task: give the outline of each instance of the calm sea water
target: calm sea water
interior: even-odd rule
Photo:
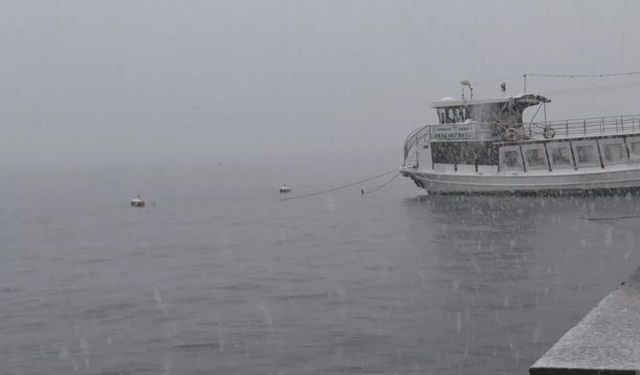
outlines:
[[[525,374],[529,366],[598,302],[640,264],[636,243],[640,240],[639,219],[599,222],[586,221],[585,216],[623,215],[640,211],[640,196],[578,198],[422,196],[409,180],[398,178],[386,188],[363,197],[359,187],[312,198],[280,202],[277,187],[285,181],[299,194],[374,174],[380,170],[349,169],[349,163],[322,168],[228,165],[132,168],[112,167],[6,172],[0,182],[0,374],[376,374]],[[127,202],[138,193],[157,205],[139,209],[129,207]],[[370,189],[384,180],[361,186]]]

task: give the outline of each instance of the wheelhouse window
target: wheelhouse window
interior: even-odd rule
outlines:
[[[462,122],[461,114],[461,110],[459,108],[455,108],[454,110],[455,118],[455,122],[458,123]]]
[[[447,107],[447,123],[455,123],[455,112],[453,108],[449,107],[448,109]]]
[[[471,112],[465,107],[447,107],[443,108],[437,108],[438,119],[440,123],[461,123],[470,118]]]
[[[466,109],[463,107],[459,107],[457,108],[456,109],[456,122],[460,123],[464,122],[467,118],[467,116]]]
[[[573,164],[571,152],[570,144],[566,142],[554,142],[547,144],[547,148],[549,153],[550,161],[552,169],[559,168],[573,168]]]

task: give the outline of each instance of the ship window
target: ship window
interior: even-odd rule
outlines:
[[[468,107],[465,107],[465,118],[468,119],[473,119],[474,114],[472,105]]]
[[[623,138],[610,138],[608,139],[603,139],[598,142],[603,160],[607,164],[615,164],[627,161],[627,154]]]
[[[460,111],[457,107],[456,109],[454,109],[455,118],[455,122],[457,123],[461,122],[460,117]]]
[[[517,146],[512,146],[510,147],[502,147],[500,150],[500,163],[502,168],[507,169],[517,169],[522,170],[522,163],[520,151]]]
[[[570,144],[564,143],[557,144],[551,143],[547,145],[548,147],[551,164],[553,168],[573,167],[571,152],[569,145]]]
[[[489,142],[433,142],[431,145],[432,159],[434,163],[444,164],[495,165],[497,164],[498,159],[495,147]]]
[[[455,119],[454,112],[453,108],[448,108],[447,111],[447,123],[455,123]]]
[[[621,144],[605,144],[604,147],[604,151],[605,160],[609,162],[616,162],[623,161],[625,158],[624,152]]]
[[[459,108],[458,111],[458,116],[459,122],[463,123],[465,119],[464,117],[464,113],[462,108]]]
[[[541,146],[535,146],[535,148],[527,149],[523,146],[526,164],[528,168],[538,169],[541,168],[547,168],[547,164],[544,150],[544,146],[540,145]]]
[[[514,168],[518,166],[518,151],[508,151],[504,153],[504,163],[507,167]]]
[[[438,109],[437,111],[440,124],[441,123],[445,123],[446,121],[445,110],[443,109]]]
[[[512,168],[514,168],[518,167],[518,161],[519,156],[517,151],[506,151],[504,154],[504,162],[505,166]]]
[[[627,137],[626,140],[627,148],[629,152],[629,158],[633,161],[640,161],[640,137],[636,136],[632,136],[634,137]]]
[[[434,163],[449,164],[458,164],[459,160],[460,148],[460,142],[433,142],[431,145],[432,159]]]
[[[599,163],[596,149],[594,143],[590,143],[586,144],[578,144],[575,146],[576,156],[576,162],[581,166],[594,166]]]
[[[483,165],[497,165],[497,159],[495,149],[490,142],[461,142],[459,164],[468,164],[472,165],[476,164]]]

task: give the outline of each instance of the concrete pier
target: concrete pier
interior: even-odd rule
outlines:
[[[554,346],[531,367],[529,371],[530,375],[640,375],[640,268],[619,287],[608,295],[581,321],[564,335]]]

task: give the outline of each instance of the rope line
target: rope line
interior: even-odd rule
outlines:
[[[362,194],[364,195],[367,195],[379,190],[384,187],[390,183],[397,177],[400,175],[400,172],[398,172],[387,181],[381,185],[373,189],[374,190],[366,191]]]
[[[531,73],[527,73],[523,74],[524,76],[539,77],[564,78],[597,78],[604,77],[627,76],[636,75],[640,74],[640,71],[633,71],[629,72],[611,73],[589,74],[551,74]]]
[[[587,217],[586,219],[590,221],[600,221],[613,220],[624,219],[640,217],[640,214],[632,214],[634,215],[630,215],[611,217]]]
[[[303,198],[308,197],[319,195],[335,191],[350,187],[356,185],[372,180],[376,179],[397,171],[395,167],[394,169],[388,171],[384,173],[380,174],[364,179],[354,182],[325,190],[290,197],[279,199],[279,201],[284,201]]]
[[[594,86],[590,87],[586,87],[570,89],[559,90],[545,91],[541,91],[538,93],[543,94],[565,93],[572,92],[587,91],[591,90],[611,88],[624,87],[635,86],[640,85],[640,82],[631,82],[629,83],[620,84],[604,85]]]
[[[502,82],[507,81],[518,80],[522,79],[522,75],[519,75],[515,76],[507,76],[500,78],[491,78],[480,80],[475,80],[470,83],[477,84],[491,83],[498,82]]]

